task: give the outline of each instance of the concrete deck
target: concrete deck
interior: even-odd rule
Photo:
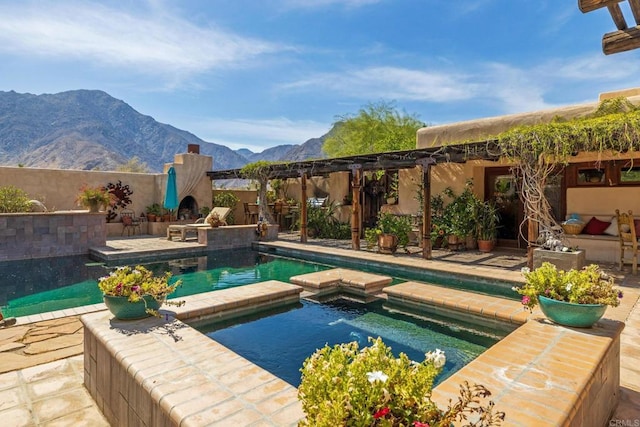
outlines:
[[[83,363],[82,355],[64,358],[47,363],[33,354],[33,367],[25,368],[15,367],[8,372],[0,375],[0,415],[4,425],[108,425],[82,385],[82,376],[77,368]],[[469,252],[451,253],[444,251],[434,251],[434,260],[426,261],[413,254],[382,255],[363,251],[358,252],[343,249],[349,243],[323,245],[312,240],[310,244],[300,245],[287,235],[288,240],[275,242],[300,251],[312,251],[329,256],[343,255],[349,257],[358,257],[365,262],[389,262],[482,276],[486,273],[491,277],[512,280],[520,280],[519,270],[525,261],[522,253],[497,252],[489,255]],[[606,317],[626,321],[626,326],[621,335],[620,396],[619,405],[612,419],[613,425],[632,425],[640,419],[640,367],[637,363],[640,357],[640,343],[637,338],[640,333],[640,308],[637,303],[640,287],[639,277],[617,272],[612,266],[605,266],[616,277],[618,285],[626,292],[621,307],[607,310]],[[61,326],[54,323],[42,324],[42,320],[69,316],[75,314],[66,310],[54,314],[48,313],[33,317],[18,319],[18,326],[0,330],[0,348],[5,349],[0,354],[0,367],[13,356],[5,357],[9,354],[20,354],[24,347],[11,347],[24,343],[20,334],[3,334],[29,323],[29,328],[40,328],[43,336],[49,335],[45,329]],[[139,249],[158,252],[159,239],[170,245],[169,250],[181,253],[179,249],[186,249],[190,242],[170,242],[157,238],[110,240],[109,247],[116,251],[126,251],[128,258]],[[102,309],[99,304],[83,311],[88,312]],[[506,425],[528,425],[523,423],[510,424],[508,411]],[[235,419],[233,424],[250,425]],[[66,356],[54,354],[53,359]]]

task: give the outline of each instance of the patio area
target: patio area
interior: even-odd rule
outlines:
[[[0,348],[3,362],[0,377],[0,415],[12,425],[108,425],[83,385],[82,327],[78,327],[77,317],[82,314],[103,309],[102,303],[94,306],[20,318],[15,327],[0,330]],[[520,270],[526,263],[525,251],[499,250],[487,254],[476,251],[434,251],[432,260],[422,260],[420,248],[409,246],[409,252],[386,255],[366,250],[352,251],[350,241],[311,240],[306,244],[301,244],[297,234],[281,233],[276,241],[259,243],[267,253],[271,247],[292,251],[311,252],[327,257],[338,256],[357,259],[369,263],[389,263],[401,266],[419,267],[504,280],[521,280]],[[617,278],[617,284],[626,292],[621,306],[607,311],[606,317],[627,322],[621,337],[621,361],[620,374],[621,382],[620,403],[612,419],[623,421],[640,419],[640,370],[636,364],[640,354],[640,344],[637,339],[640,329],[640,308],[637,303],[640,292],[640,277],[622,273],[612,265],[605,265],[605,269]],[[134,239],[108,239],[108,246],[117,252],[156,251],[185,251],[185,255],[200,250],[195,242],[172,242],[156,237],[138,237]],[[253,425],[236,419],[234,423],[240,425]],[[22,339],[26,334],[30,337],[28,343]],[[32,351],[24,351],[28,346],[34,346]],[[509,425],[509,413],[505,425]]]

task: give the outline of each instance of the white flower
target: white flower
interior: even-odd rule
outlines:
[[[388,377],[389,376],[385,374],[381,371],[375,371],[373,372],[369,372],[366,374],[370,383],[372,383],[376,381],[380,381],[384,383],[387,381]]]
[[[513,291],[517,292],[518,291],[518,287],[513,286],[511,289]]]
[[[442,350],[438,349],[437,349],[433,352],[429,352],[425,354],[427,362],[428,361],[432,361],[435,367],[439,369],[443,367],[444,366],[446,362],[446,358],[445,354]]]
[[[571,283],[567,283],[566,288],[567,291],[570,291],[573,286],[573,284]]]
[[[521,273],[525,274],[530,272],[530,269],[527,267],[522,267],[521,269]]]

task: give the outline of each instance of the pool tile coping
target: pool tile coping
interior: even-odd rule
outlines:
[[[295,425],[303,415],[296,389],[196,331],[179,320],[202,319],[208,315],[203,310],[215,316],[236,310],[243,304],[256,310],[255,304],[277,302],[273,295],[283,286],[288,287],[287,292],[302,292],[300,287],[280,282],[271,281],[184,298],[188,303],[173,310],[163,319],[150,319],[134,322],[143,324],[144,337],[124,336],[112,327],[117,324],[106,311],[82,316],[87,331],[96,331],[95,338],[85,336],[85,368],[90,373],[94,362],[87,354],[95,354],[96,337],[104,341],[119,362],[127,366],[127,370],[149,395],[155,397],[174,423],[180,419],[184,426],[216,421],[214,415],[255,418],[277,425]],[[416,301],[472,311],[481,315],[488,315],[523,325],[434,389],[434,399],[444,406],[448,399],[457,397],[458,383],[464,380],[482,383],[494,392],[497,409],[507,411],[510,425],[524,425],[531,418],[530,401],[545,409],[544,420],[550,425],[566,425],[570,421],[595,419],[589,409],[610,415],[608,406],[603,408],[589,401],[589,396],[606,394],[593,388],[603,384],[613,399],[617,399],[619,384],[619,338],[623,323],[607,320],[602,320],[594,330],[580,330],[553,325],[536,316],[519,315],[514,305],[519,303],[494,297],[469,299],[465,292],[446,289],[447,297],[441,298],[442,288],[415,282],[408,282],[385,288],[387,295],[409,295]],[[268,383],[279,390],[277,394],[259,402],[245,399],[244,380],[230,377],[246,370],[246,375],[259,379],[252,387],[266,387]],[[173,388],[156,387],[146,391],[145,384],[156,384],[161,379],[177,385],[183,382],[184,390],[199,386],[212,396],[219,396],[220,402],[198,403],[195,398],[181,402],[189,393]],[[541,376],[562,379],[549,390],[538,390]],[[96,400],[108,419],[114,411],[104,410],[104,397],[97,396]],[[503,303],[505,308],[494,307],[490,313],[481,305]],[[174,369],[187,369],[179,379],[170,376]],[[133,410],[137,415],[142,409],[135,409],[136,402],[145,400],[144,395],[133,398]],[[458,292],[466,299],[462,305],[453,294]],[[211,361],[225,360],[225,368],[220,368]],[[85,380],[90,391],[94,380]],[[111,381],[112,375],[106,375],[102,381]],[[175,334],[180,334],[181,340],[175,342]],[[163,351],[152,351],[157,345]],[[533,390],[528,394],[522,391]]]

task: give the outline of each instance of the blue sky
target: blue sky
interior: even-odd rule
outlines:
[[[606,9],[581,14],[576,0],[180,0],[56,1],[0,0],[0,90],[39,94],[78,89],[100,89],[128,103],[139,112],[192,133],[205,140],[236,149],[246,147],[256,152],[279,144],[298,144],[327,132],[338,117],[355,113],[368,103],[385,101],[431,125],[596,101],[598,93],[640,86],[640,50],[605,56],[601,49],[601,36],[616,29]],[[634,19],[623,1],[623,11],[630,26]]]

